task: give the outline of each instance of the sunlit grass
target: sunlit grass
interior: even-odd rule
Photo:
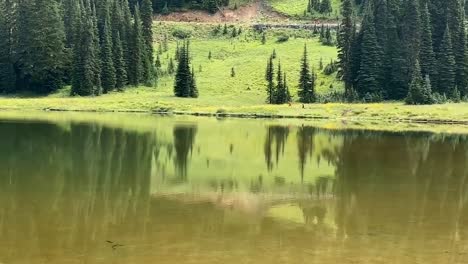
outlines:
[[[307,10],[308,0],[268,0],[272,8],[277,11],[281,13],[289,16],[298,17],[304,17],[304,11]],[[325,14],[322,14],[315,12],[311,14],[307,14],[307,17],[318,18],[331,18],[335,19],[340,12],[340,6],[341,0],[332,0],[332,12],[329,16]]]
[[[325,64],[338,55],[335,48],[320,45],[316,38],[308,38],[311,32],[297,31],[286,32],[292,36],[287,43],[276,43],[277,31],[268,33],[266,44],[262,46],[259,35],[248,29],[247,25],[242,25],[244,34],[235,39],[225,36],[213,36],[212,31],[215,25],[207,24],[166,23],[156,25],[156,39],[161,39],[162,33],[179,27],[193,31],[191,46],[192,61],[196,74],[200,97],[196,99],[177,98],[173,96],[173,76],[162,76],[157,87],[129,87],[123,92],[116,91],[97,97],[70,97],[70,86],[48,96],[36,96],[29,94],[13,95],[0,97],[0,109],[19,110],[54,110],[95,111],[99,112],[110,111],[135,111],[146,112],[150,111],[202,113],[214,114],[218,112],[246,114],[259,114],[288,117],[326,118],[359,122],[363,120],[372,121],[392,120],[409,118],[415,120],[468,120],[468,104],[449,104],[429,106],[407,106],[400,102],[375,104],[343,104],[339,103],[304,105],[297,103],[279,106],[265,104],[266,95],[264,78],[266,62],[274,48],[277,53],[276,65],[281,60],[283,68],[287,73],[290,90],[297,101],[298,72],[304,44],[308,45],[311,64],[317,70],[321,56]],[[330,91],[330,85],[336,90],[342,90],[344,85],[333,76],[319,75],[319,84],[317,88],[320,94]],[[176,41],[170,36],[169,51],[161,55],[164,70],[167,66],[168,58],[173,57],[175,53]],[[236,77],[231,77],[231,67],[235,67]],[[208,59],[208,54],[211,50],[213,59]]]

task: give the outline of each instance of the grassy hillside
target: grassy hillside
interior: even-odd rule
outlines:
[[[164,23],[156,28],[157,38],[161,40],[165,32],[186,31],[192,35],[191,43],[192,63],[196,73],[197,81],[201,95],[200,100],[212,100],[213,104],[221,102],[231,105],[245,105],[260,104],[266,101],[266,90],[265,74],[266,62],[275,49],[277,54],[276,67],[281,60],[282,69],[287,73],[290,89],[293,95],[297,94],[298,76],[304,45],[308,46],[311,64],[319,71],[319,81],[317,90],[323,93],[333,90],[341,90],[343,86],[341,82],[337,80],[335,75],[327,76],[318,70],[320,58],[325,66],[332,60],[336,60],[337,52],[335,47],[324,46],[319,43],[318,38],[312,36],[309,32],[303,31],[276,30],[267,32],[267,42],[264,46],[261,42],[261,34],[257,33],[245,26],[235,26],[244,28],[242,35],[233,39],[230,35],[235,27],[229,27],[227,36],[220,33],[214,36],[213,32],[215,25],[180,23]],[[160,79],[158,90],[165,97],[171,97],[173,93],[173,76],[165,75]],[[169,50],[161,55],[162,69],[166,71],[169,59],[174,57],[178,41],[170,35]],[[277,42],[278,35],[291,35],[289,41],[282,43]],[[236,76],[231,78],[231,70],[234,66]],[[208,57],[211,51],[212,56],[211,61]]]
[[[114,92],[98,97],[70,97],[70,86],[46,97],[31,96],[23,94],[0,97],[0,109],[41,110],[45,109],[91,111],[177,111],[213,114],[219,112],[247,114],[259,114],[295,117],[293,116],[355,120],[398,120],[403,119],[436,121],[441,119],[445,120],[468,121],[468,104],[450,104],[430,106],[407,106],[402,103],[364,104],[319,104],[307,105],[303,108],[301,104],[295,103],[291,106],[286,105],[278,106],[265,104],[266,95],[265,68],[267,60],[274,49],[277,53],[276,66],[280,59],[283,67],[287,73],[291,93],[297,98],[298,72],[304,44],[308,46],[311,64],[317,69],[321,57],[325,64],[331,59],[335,59],[337,55],[336,48],[322,45],[307,31],[276,30],[267,32],[267,44],[261,45],[261,34],[256,33],[246,25],[241,25],[243,32],[240,37],[233,38],[227,35],[213,34],[213,29],[218,25],[189,23],[167,23],[157,24],[154,32],[159,43],[167,32],[169,40],[169,50],[161,55],[162,68],[166,69],[169,58],[174,56],[177,43],[174,32],[184,31],[191,35],[191,52],[201,98],[195,99],[176,98],[173,94],[173,76],[167,75],[161,76],[157,87],[129,87],[123,92]],[[344,85],[334,77],[319,73],[318,92],[322,94],[332,91],[341,91]],[[277,43],[277,37],[284,34],[290,35],[290,39],[283,43]],[[236,77],[231,77],[231,67],[235,67]],[[212,60],[208,59],[208,55],[211,50]],[[160,46],[156,43],[156,50]],[[229,27],[231,33],[233,28]]]
[[[304,11],[307,10],[308,0],[268,0],[271,7],[276,11],[289,16],[299,18],[305,18],[326,19],[335,19],[339,16],[340,10],[340,6],[341,0],[332,0],[332,7],[333,11],[329,16],[322,14],[316,12],[311,14],[308,14],[304,17]]]

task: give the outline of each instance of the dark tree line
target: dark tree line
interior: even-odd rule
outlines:
[[[39,93],[49,93],[55,91],[68,84],[72,86],[72,95],[97,95],[116,89],[122,89],[127,85],[153,85],[156,81],[153,63],[152,8],[152,0],[143,0],[133,6],[126,0],[59,0],[55,1],[45,0],[30,1],[22,0],[0,0],[0,92],[14,92],[27,91]]]
[[[367,0],[362,3],[363,17],[359,21],[353,13],[355,1],[349,0],[342,0],[342,14],[343,18],[338,36],[340,68],[340,75],[345,83],[346,95],[350,97],[358,96],[362,100],[370,101],[391,100],[402,100],[409,98],[408,102],[415,104],[421,104],[430,103],[441,97],[457,101],[468,94],[468,59],[465,22],[464,0]],[[419,89],[418,94],[431,94],[429,100],[414,100],[410,98],[415,89]]]

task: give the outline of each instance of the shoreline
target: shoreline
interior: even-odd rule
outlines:
[[[248,114],[242,113],[236,114],[204,112],[172,111],[151,111],[139,109],[129,110],[77,110],[52,108],[44,109],[10,109],[0,108],[0,121],[14,120],[19,121],[43,121],[58,124],[63,124],[66,128],[70,123],[79,122],[84,122],[102,124],[107,126],[123,128],[138,131],[154,131],[157,127],[158,120],[172,120],[176,122],[189,122],[195,124],[200,121],[205,122],[234,122],[240,125],[244,122],[260,122],[266,125],[309,126],[330,130],[353,130],[397,133],[404,132],[468,135],[468,125],[453,124],[467,121],[452,121],[440,122],[421,120],[415,120],[411,123],[407,120],[402,119],[398,120],[382,119],[351,118],[341,119],[329,117],[311,116],[300,116],[265,114]]]
[[[132,113],[149,114],[171,116],[171,115],[182,116],[191,116],[232,118],[251,119],[294,119],[317,120],[344,121],[364,121],[371,122],[375,121],[397,123],[402,123],[429,124],[436,125],[441,124],[445,125],[449,124],[456,125],[468,125],[468,120],[437,119],[421,118],[373,118],[336,118],[324,116],[304,115],[300,114],[296,115],[274,114],[262,113],[242,113],[230,112],[222,113],[183,111],[158,111],[136,110],[74,110],[54,108],[44,109],[41,111],[50,112],[73,112],[96,113]],[[9,109],[5,110],[9,112]]]
[[[391,124],[409,124],[448,125],[453,125],[468,126],[468,119],[446,118],[419,117],[413,118],[405,116],[397,117],[393,116],[385,117],[376,115],[372,117],[366,116],[344,116],[338,117],[332,114],[328,115],[324,115],[320,113],[315,113],[311,111],[310,113],[269,113],[265,111],[247,111],[247,112],[223,110],[211,111],[187,110],[157,109],[153,110],[149,109],[100,109],[96,108],[80,109],[71,109],[54,107],[38,108],[29,108],[21,109],[13,107],[0,107],[0,112],[9,112],[13,111],[24,112],[36,111],[41,112],[64,112],[87,113],[117,113],[128,114],[132,113],[157,115],[166,116],[186,116],[224,118],[253,119],[269,119],[276,120],[287,119],[310,120],[338,121],[347,122],[383,122]],[[330,104],[312,104],[307,106],[320,107],[325,107]],[[353,104],[346,104],[348,107],[353,108]],[[361,107],[366,104],[355,104]],[[278,110],[282,106],[277,106]],[[419,106],[412,106],[417,108]]]

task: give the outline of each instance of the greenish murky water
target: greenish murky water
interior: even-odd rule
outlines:
[[[71,115],[59,115],[52,118],[0,118],[0,264],[31,263],[201,263],[253,263],[468,263],[468,136],[410,132],[400,133],[320,129],[304,121],[228,120],[115,115],[94,119],[81,119]]]

